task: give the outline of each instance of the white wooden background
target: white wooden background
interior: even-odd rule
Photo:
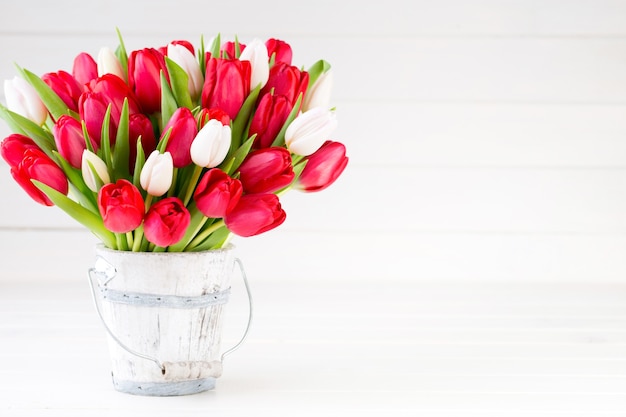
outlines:
[[[281,228],[263,236],[237,241],[241,256],[256,276],[295,279],[378,279],[492,281],[622,281],[626,280],[626,65],[626,2],[613,0],[472,0],[417,1],[392,0],[371,5],[355,0],[321,1],[296,7],[290,1],[201,2],[181,0],[173,7],[171,1],[53,1],[3,3],[0,19],[0,80],[15,76],[14,62],[39,74],[60,69],[70,70],[73,57],[81,50],[96,54],[101,46],[116,47],[115,26],[123,32],[129,50],[182,38],[197,42],[201,33],[208,38],[219,32],[228,39],[237,34],[242,41],[273,36],[287,40],[294,48],[294,62],[307,67],[320,57],[332,62],[335,72],[334,100],[341,125],[334,138],[346,143],[351,161],[342,179],[320,195],[288,194],[283,202],[289,218]],[[81,279],[91,260],[93,238],[59,210],[36,206],[21,192],[2,163],[4,174],[0,176],[0,280]],[[9,134],[3,124],[0,135]]]

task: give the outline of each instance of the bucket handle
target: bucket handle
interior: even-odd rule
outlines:
[[[165,375],[166,367],[159,359],[136,351],[130,348],[119,339],[113,332],[107,324],[102,313],[99,301],[96,292],[96,286],[99,286],[97,276],[99,273],[93,267],[88,270],[89,282],[93,300],[99,318],[110,337],[123,349],[133,355],[146,360],[154,362],[161,370]],[[239,267],[242,279],[244,283],[248,299],[249,309],[247,325],[242,336],[238,342],[232,347],[223,352],[220,358],[220,362],[223,362],[225,357],[239,348],[248,336],[252,321],[253,315],[253,301],[251,291],[244,268],[243,263],[238,257],[233,260]],[[104,285],[114,278],[108,277],[103,284]]]

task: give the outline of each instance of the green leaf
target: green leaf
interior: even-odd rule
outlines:
[[[237,36],[235,36],[234,48],[235,50],[235,58],[238,59],[240,58],[241,52],[241,46]]]
[[[128,73],[128,56],[122,36],[119,28],[116,28],[116,32],[118,37],[119,42],[119,46],[116,50],[116,55],[120,62],[122,66],[123,72],[126,78],[125,81],[127,81]]]
[[[26,81],[28,81],[34,88],[54,120],[58,120],[62,115],[69,114],[68,106],[63,101],[43,80],[33,73],[16,65],[18,69]]]
[[[130,173],[129,170],[130,161],[129,163],[129,112],[128,99],[125,98],[121,113],[117,131],[114,149],[112,156],[112,170],[116,178],[128,178]]]
[[[43,183],[35,180],[31,180],[35,186],[41,190],[54,204],[92,232],[108,247],[112,248],[116,248],[115,237],[113,233],[106,229],[100,216],[83,207],[63,194]]]
[[[285,142],[285,133],[290,123],[294,120],[297,115],[299,111],[302,99],[302,94],[301,92],[295,104],[286,121],[279,132],[277,136],[271,146],[276,146],[280,147],[284,146]]]
[[[224,162],[220,168],[230,176],[237,170],[250,151],[256,137],[256,133],[248,139],[244,144],[237,149],[233,156],[228,159]]]
[[[200,244],[194,247],[191,251],[200,251],[212,249],[216,249],[221,248],[228,239],[231,233],[229,229],[225,225],[210,234],[208,238],[206,239]]]
[[[29,137],[49,156],[54,159],[53,151],[57,148],[52,134],[27,118],[20,115],[0,105],[0,116],[9,124],[10,128],[16,132]]]
[[[231,147],[229,153],[234,152],[241,144],[245,135],[247,135],[247,129],[259,95],[261,87],[258,84],[250,93],[242,105],[235,119],[233,120],[231,133],[232,137]]]
[[[112,105],[109,105],[106,112],[103,120],[101,136],[101,148],[99,152],[102,155],[99,155],[105,163],[109,172],[112,177],[112,182],[116,181],[115,173],[113,169],[112,154],[111,149],[110,132],[109,128],[110,124],[111,114]]]
[[[166,64],[170,78],[173,94],[179,106],[187,108],[191,110],[193,106],[189,91],[188,80],[188,76],[184,69],[175,62],[169,58],[165,57]]]
[[[141,136],[136,143],[137,150],[133,178],[133,184],[139,189],[141,189],[140,184],[140,174],[142,170],[146,160],[145,155],[141,141]]]
[[[82,205],[95,213],[98,213],[97,202],[94,194],[86,185],[82,176],[82,171],[70,165],[68,161],[63,158],[58,152],[54,151],[54,153],[62,169],[66,175],[70,184],[76,189],[76,197]]]
[[[309,76],[309,86],[312,86],[319,77],[319,76],[331,69],[331,64],[324,60],[319,60],[309,68],[308,72]]]
[[[175,112],[178,107],[176,100],[163,71],[162,70],[160,75],[161,83],[161,122],[160,131],[165,126]]]
[[[221,42],[221,35],[219,32],[216,37],[213,40],[210,51],[212,59],[213,58],[219,58],[220,56]]]
[[[206,69],[206,57],[204,40],[204,36],[202,35],[201,34],[200,43],[200,47],[198,51],[198,56],[197,58],[200,66],[201,72],[204,76]]]

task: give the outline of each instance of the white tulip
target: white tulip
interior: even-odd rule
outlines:
[[[225,126],[219,121],[215,119],[210,119],[198,133],[191,144],[190,150],[192,161],[197,165],[202,167],[211,168],[215,167],[222,163],[228,153],[231,142],[231,130],[230,126]]]
[[[269,60],[267,47],[264,42],[259,39],[255,39],[246,46],[239,57],[240,61],[249,61],[251,65],[251,83],[250,85],[253,90],[255,88],[260,84],[262,88],[267,82],[269,78]]]
[[[98,192],[98,183],[107,184],[111,182],[107,167],[104,161],[91,151],[85,149],[82,156],[81,167],[83,179],[88,188],[95,192]]]
[[[333,83],[333,75],[332,70],[328,70],[328,71],[320,75],[310,89],[306,92],[302,106],[302,111],[305,112],[313,108],[318,107],[329,108]]]
[[[315,107],[300,115],[293,120],[286,130],[285,135],[285,143],[290,152],[298,155],[307,156],[312,154],[316,151],[329,139],[331,134],[337,126],[337,121],[335,112],[325,108],[319,107]]]
[[[124,80],[126,80],[126,76],[124,73],[123,68],[119,60],[115,54],[109,47],[104,47],[99,50],[97,60],[98,76],[100,77],[106,74],[113,74],[119,77]]]
[[[170,152],[166,152],[162,154],[157,150],[154,150],[150,155],[145,162],[140,174],[140,183],[143,189],[147,191],[147,193],[153,196],[160,196],[166,193],[171,186],[173,178],[173,160]]]
[[[188,77],[188,87],[192,100],[197,100],[202,91],[204,80],[203,74],[202,74],[199,63],[194,54],[189,51],[185,46],[178,44],[169,44],[167,47],[167,56],[184,70]]]
[[[11,80],[5,80],[4,85],[5,96],[8,109],[20,115],[25,117],[40,126],[44,123],[48,115],[48,111],[41,99],[32,85],[22,78],[16,76]]]

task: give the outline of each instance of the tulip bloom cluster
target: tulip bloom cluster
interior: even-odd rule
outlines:
[[[348,165],[345,146],[331,138],[337,124],[334,109],[329,105],[333,74],[327,61],[319,60],[307,70],[292,65],[291,45],[279,39],[253,40],[248,44],[221,41],[219,34],[206,51],[202,41],[197,50],[189,41],[177,40],[166,45],[127,52],[121,37],[116,52],[103,47],[95,58],[84,52],[77,55],[70,72],[61,70],[39,76],[19,67],[20,75],[4,83],[7,107],[0,106],[0,115],[14,132],[0,143],[0,155],[8,163],[12,177],[36,202],[49,206],[56,205],[92,231],[108,247],[120,250],[147,251],[197,251],[222,247],[232,235],[250,237],[276,228],[287,218],[279,197],[290,188],[310,193],[328,188]]]

